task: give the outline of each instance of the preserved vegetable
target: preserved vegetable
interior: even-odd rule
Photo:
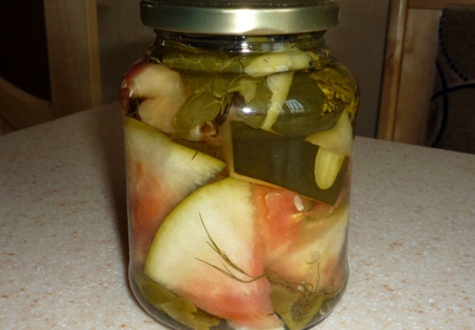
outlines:
[[[323,43],[323,33],[280,36],[223,37],[213,44],[205,38],[169,33],[158,33],[157,41],[149,49],[143,60],[133,65],[126,74],[121,86],[121,105],[124,112],[124,125],[130,229],[131,255],[130,275],[133,289],[143,306],[159,320],[174,328],[211,329],[239,328],[260,329],[304,329],[319,322],[329,314],[344,292],[348,277],[346,252],[354,120],[359,100],[357,84],[345,66],[336,60]]]

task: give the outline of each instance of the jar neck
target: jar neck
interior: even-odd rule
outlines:
[[[206,51],[215,51],[231,53],[252,54],[274,52],[278,52],[293,46],[303,51],[321,48],[325,46],[324,39],[324,31],[309,33],[282,35],[243,36],[225,35],[206,35],[177,33],[159,30],[155,30],[157,37],[154,45],[165,47],[178,47],[180,46],[191,47]]]

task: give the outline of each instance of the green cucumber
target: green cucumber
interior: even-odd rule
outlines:
[[[227,153],[229,158],[231,176],[246,180],[284,188],[288,189],[313,199],[333,205],[336,201],[344,184],[350,157],[344,156],[340,169],[329,187],[322,188],[317,185],[315,174],[315,161],[320,147],[296,137],[289,137],[277,135],[260,129],[254,129],[241,122],[231,122],[232,145],[228,147],[233,151]]]

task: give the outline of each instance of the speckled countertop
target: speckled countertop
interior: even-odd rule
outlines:
[[[117,105],[109,105],[0,137],[0,329],[162,329],[136,303],[128,287],[126,271],[127,257],[127,239],[121,122]],[[317,329],[475,329],[475,156],[357,137],[352,200],[349,259],[352,274],[346,294],[332,315],[319,325]]]

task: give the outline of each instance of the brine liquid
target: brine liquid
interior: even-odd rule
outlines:
[[[150,50],[148,60],[134,65],[123,80],[120,103],[125,113],[124,122],[129,219],[130,261],[130,282],[135,295],[144,308],[159,321],[175,329],[305,329],[323,320],[332,310],[343,294],[348,279],[347,238],[354,119],[358,100],[357,91],[352,77],[343,66],[331,59],[326,52],[301,51],[292,45],[284,45],[282,53],[241,57],[222,53],[208,54],[212,61],[207,63],[198,51],[178,47],[170,52],[160,47]],[[296,65],[283,72],[279,61]]]
[[[293,191],[254,180],[244,184],[251,195],[236,194],[229,197],[231,186],[221,194],[209,188],[211,196],[206,196],[207,188],[227,180],[246,181],[242,178],[230,179],[229,164],[201,185],[196,185],[182,196],[168,201],[153,191],[166,187],[180,186],[183,176],[174,176],[174,167],[166,168],[166,174],[161,172],[167,164],[151,165],[140,154],[150,155],[154,152],[153,135],[166,136],[161,132],[132,118],[127,118],[135,124],[125,124],[127,164],[129,176],[128,185],[131,224],[130,228],[131,256],[130,276],[135,293],[142,305],[159,320],[175,328],[236,328],[244,326],[257,328],[282,327],[302,329],[317,323],[326,317],[343,294],[348,276],[346,256],[346,243],[348,216],[349,173],[345,172],[344,179],[333,205],[317,201]],[[214,228],[212,224],[221,223],[234,216],[233,204],[248,206],[254,219],[233,219],[224,237],[219,237],[221,228]],[[238,304],[247,303],[246,285],[264,296],[250,295],[253,311],[268,310],[254,321],[251,316],[247,317],[228,310],[244,308]],[[239,255],[230,258],[225,243],[219,243],[223,238],[240,245],[244,239],[244,252],[250,255],[243,258]],[[200,282],[223,288],[216,297],[200,289]],[[250,235],[233,237],[234,226],[253,226],[252,230],[242,230]],[[227,205],[218,213],[206,209],[215,209],[214,204],[208,204],[208,200],[221,200]],[[164,271],[184,280],[181,286],[174,282],[168,285]],[[226,297],[226,289],[234,280],[241,289]],[[250,264],[261,264],[256,274],[243,269]],[[161,255],[166,260],[150,260],[151,250]],[[267,171],[281,171],[282,164],[276,163],[274,167],[267,165]],[[194,156],[182,160],[190,163],[184,167],[194,168]],[[148,274],[143,274],[146,262],[158,265],[149,267]],[[172,148],[183,148],[181,144],[168,140]],[[275,154],[288,152],[283,144]],[[161,218],[150,216],[149,212],[161,213]],[[242,163],[253,168],[256,164],[250,161]],[[159,205],[154,211],[147,210],[153,204]],[[196,292],[204,297],[195,301]],[[199,211],[195,211],[195,205],[201,203]],[[196,246],[196,255],[189,252]],[[209,212],[214,219],[206,218]],[[189,144],[185,148],[192,151]],[[227,304],[230,308],[221,308]]]

